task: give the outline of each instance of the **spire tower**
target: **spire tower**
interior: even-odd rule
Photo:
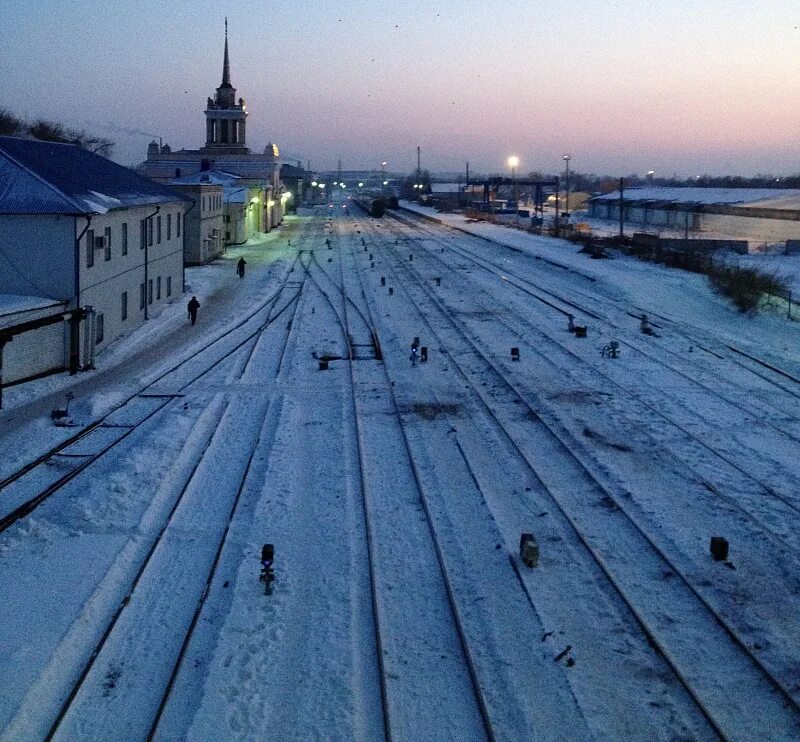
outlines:
[[[214,98],[208,98],[208,104],[205,112],[207,133],[206,144],[202,151],[233,154],[241,154],[249,152],[246,146],[246,124],[247,112],[244,99],[240,98],[236,101],[236,91],[231,82],[228,43],[228,25],[226,16],[225,21],[224,54],[222,84],[216,89]]]
[[[224,53],[223,74],[221,87],[231,88],[230,75],[229,55],[228,48],[228,31],[227,16],[225,19],[225,32]]]

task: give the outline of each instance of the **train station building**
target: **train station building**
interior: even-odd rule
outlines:
[[[247,141],[247,121],[250,114],[243,97],[238,97],[231,80],[226,20],[222,80],[213,97],[208,98],[204,114],[206,138],[204,146],[193,150],[184,149],[173,151],[169,145],[154,141],[148,145],[147,159],[137,167],[140,173],[160,183],[178,185],[201,173],[222,172],[237,177],[237,187],[260,193],[258,203],[248,202],[253,216],[249,217],[258,230],[266,232],[282,223],[291,196],[281,181],[281,167],[283,163],[278,147],[271,143],[266,146],[263,153],[255,153],[249,147]],[[189,256],[189,262],[196,262],[197,256]]]

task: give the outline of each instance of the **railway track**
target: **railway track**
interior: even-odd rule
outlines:
[[[514,272],[506,266],[499,265],[481,255],[466,249],[462,244],[456,247],[452,241],[445,240],[441,233],[449,234],[447,225],[439,223],[434,226],[428,220],[411,218],[412,212],[405,212],[401,218],[394,212],[390,212],[398,222],[422,230],[432,238],[464,258],[500,277],[527,295],[552,309],[565,317],[575,312],[603,322],[627,336],[631,336],[631,328],[614,320],[601,308],[611,304],[617,308],[620,314],[639,321],[643,313],[658,320],[651,323],[657,328],[669,326],[676,336],[683,338],[687,347],[694,347],[735,366],[796,398],[800,398],[799,377],[728,343],[720,343],[695,327],[688,327],[682,323],[647,309],[638,308],[634,311],[624,302],[614,297],[589,295],[579,289],[571,287],[570,291],[583,298],[583,303],[579,303]],[[640,343],[633,343],[629,337],[626,344],[644,354],[650,351]],[[660,346],[659,351],[683,362],[683,357],[666,347]],[[459,235],[481,242],[488,241],[484,238],[459,229]],[[520,250],[500,243],[489,241],[493,246],[503,248],[517,254],[523,254]],[[571,270],[558,263],[532,255],[532,258],[566,270]],[[790,387],[780,382],[785,378],[794,383]],[[718,391],[709,388],[709,392],[721,396]],[[593,309],[587,308],[586,303],[596,305]],[[762,372],[766,369],[772,373],[768,376]],[[578,272],[582,277],[592,278]],[[741,359],[749,359],[747,364]]]
[[[150,652],[158,651],[161,662],[152,662],[166,677],[163,692],[152,687],[140,688],[138,698],[149,693],[153,706],[144,705],[151,716],[145,720],[141,711],[134,724],[120,708],[114,713],[115,703],[125,705],[125,696],[110,692],[109,679],[119,670],[120,678],[113,681],[123,683],[125,675],[120,669],[125,660],[119,649],[126,646],[128,635],[141,630],[142,622],[151,620],[161,625],[157,616],[132,618],[127,615],[133,611],[149,614],[147,598],[137,605],[138,594],[151,595],[163,577],[169,553],[174,553],[182,530],[191,530],[192,510],[196,508],[210,451],[226,447],[230,430],[219,423],[195,458],[192,466],[165,519],[156,532],[126,591],[63,701],[46,734],[45,739],[74,739],[86,733],[104,735],[123,726],[132,735],[144,734],[140,724],[145,723],[147,740],[157,737],[159,725],[212,586],[231,528],[250,478],[254,457],[262,443],[261,434],[252,437],[249,451],[237,485],[231,489],[232,497],[206,512],[202,529],[217,532],[209,544],[214,547],[203,552],[211,556],[196,558],[202,564],[187,585],[174,591],[185,602],[185,593],[195,591],[194,603],[186,602],[191,612],[182,614],[188,624],[177,642],[171,632],[167,630],[163,647],[150,647]],[[237,368],[233,369],[231,383],[246,378],[259,340],[263,333],[292,307],[293,313],[283,333],[276,363],[276,374],[280,372],[303,287],[288,287],[285,280],[271,305],[269,317],[226,355],[230,356],[249,343]],[[98,695],[112,699],[104,705],[102,714],[98,714],[94,704]],[[220,423],[226,419],[232,402],[226,400],[218,418]],[[255,425],[260,428],[269,408],[267,402]],[[280,296],[287,291],[292,294],[273,314],[272,309],[280,304]],[[135,670],[129,684],[136,685]],[[142,659],[137,653],[130,663]]]
[[[624,374],[612,374],[616,369],[606,364],[588,363],[586,357],[576,352],[553,333],[532,322],[521,312],[514,314],[514,321],[523,327],[511,327],[509,321],[495,312],[493,316],[498,323],[508,328],[510,336],[525,337],[530,348],[541,355],[541,362],[556,367],[548,349],[556,349],[558,354],[565,354],[588,370],[589,374],[581,383],[589,388],[596,386],[596,379],[602,378],[605,382],[598,391],[619,390],[630,400],[634,400],[643,406],[651,417],[676,429],[695,446],[714,457],[751,483],[748,487],[750,506],[744,507],[734,498],[726,497],[723,486],[714,488],[717,495],[739,510],[748,518],[767,528],[772,537],[781,538],[782,528],[776,531],[775,525],[765,521],[763,515],[755,515],[763,506],[761,500],[765,497],[774,500],[788,518],[800,513],[800,502],[796,501],[790,484],[784,483],[785,494],[780,491],[780,486],[766,480],[774,477],[774,471],[756,457],[756,467],[765,469],[760,477],[746,468],[740,461],[713,444],[714,439],[727,440],[733,417],[721,420],[709,420],[693,408],[687,407],[664,390],[675,386],[666,382],[660,386],[654,386],[647,381],[648,374],[640,374],[636,381],[639,385],[651,390],[647,396],[630,388]],[[800,436],[764,417],[766,410],[753,408],[720,392],[711,381],[703,382],[652,352],[617,335],[621,342],[638,351],[657,367],[661,367],[696,386],[701,393],[716,398],[731,411],[741,412],[742,422],[754,416],[779,439],[786,441],[772,449],[777,454],[786,449],[787,453],[800,446]],[[422,253],[448,270],[453,270],[436,252],[427,250]],[[669,408],[679,406],[678,416],[700,421],[691,425],[677,421],[675,413],[670,414]],[[716,436],[708,431],[696,432],[697,425],[714,426],[719,432]],[[697,473],[698,480],[705,481],[714,475]],[[692,456],[678,459],[681,466]],[[719,415],[723,411],[715,407],[712,414]],[[613,399],[607,399],[605,404],[613,406]],[[535,339],[530,339],[530,332],[536,333]],[[483,265],[485,261],[475,260],[476,264]],[[533,293],[520,286],[527,295]],[[627,411],[621,410],[620,415],[624,418]],[[788,467],[793,457],[785,462]]]
[[[385,540],[386,528],[379,525],[381,519],[373,502],[365,442],[369,437],[364,426],[363,413],[357,390],[361,383],[351,339],[365,334],[375,339],[376,361],[380,344],[367,304],[363,310],[346,290],[341,247],[338,252],[339,276],[338,281],[316,261],[316,267],[330,288],[323,288],[321,280],[312,277],[340,324],[342,335],[348,347],[350,396],[356,429],[360,480],[369,550],[373,590],[373,607],[379,652],[385,730],[388,739],[406,739],[418,723],[407,717],[408,710],[396,696],[400,690],[391,677],[398,672],[401,663],[397,654],[397,636],[407,633],[398,624],[397,615],[404,614],[395,601],[409,599],[411,595],[395,598],[389,593],[379,594],[392,579],[384,573],[387,569],[385,558],[378,553],[382,535]],[[465,670],[475,698],[474,711],[466,715],[470,722],[463,725],[470,738],[479,738],[474,724],[477,720],[483,731],[482,738],[491,740],[495,739],[483,696],[475,674],[475,670],[454,602],[453,589],[442,561],[441,550],[430,522],[430,514],[425,507],[427,537],[431,539],[432,555],[437,561],[437,573],[441,576],[444,593],[439,599],[447,605],[457,636]],[[405,436],[401,429],[401,439],[404,443],[404,457],[409,462],[413,479],[423,505],[425,501]],[[383,375],[387,390],[391,390],[391,382],[384,369]],[[433,637],[441,633],[441,628],[432,628]],[[340,299],[340,307],[331,297],[332,293]],[[434,728],[428,728],[427,733],[437,734]],[[440,717],[435,722],[437,727],[444,720]],[[476,711],[478,719],[470,719]]]
[[[243,337],[236,339],[231,347],[225,347],[200,370],[190,369],[188,379],[178,381],[174,388],[160,391],[159,387],[167,383],[172,374],[196,365],[195,354],[178,362],[159,375],[137,393],[126,398],[100,419],[83,428],[68,439],[6,477],[0,484],[0,533],[21,520],[139,429],[175,400],[181,398],[196,383],[212,372],[281,317],[292,305],[294,298],[273,314],[273,310],[292,275],[297,259],[284,277],[278,290],[226,331],[207,342],[196,353],[208,351],[224,341],[229,344],[232,333],[242,330]],[[52,475],[49,469],[52,462],[74,457],[79,463],[64,473]],[[101,433],[107,438],[91,451],[71,453],[70,449],[78,447]],[[40,472],[44,472],[47,485],[40,489],[35,480]],[[258,315],[266,311],[267,317],[260,321]],[[245,327],[253,320],[254,328]],[[33,480],[29,486],[26,479]]]
[[[798,730],[800,715],[792,684],[769,669],[730,624],[698,590],[692,581],[663,548],[653,540],[632,510],[624,492],[601,481],[574,450],[574,443],[559,425],[531,403],[526,394],[482,352],[460,320],[442,306],[429,287],[416,276],[404,261],[396,259],[392,269],[400,272],[395,283],[401,286],[413,286],[441,321],[460,337],[461,352],[454,352],[452,339],[447,342],[428,324],[429,329],[449,351],[448,357],[470,383],[489,411],[545,486],[552,501],[572,524],[578,537],[594,555],[599,565],[669,662],[709,720],[722,736],[736,736],[742,722],[740,710],[752,701],[753,691],[770,703],[770,708],[760,722],[770,724],[781,718],[787,729]],[[542,465],[520,442],[520,433],[494,413],[497,392],[490,393],[473,379],[462,358],[468,353],[472,359],[480,359],[485,371],[495,382],[489,386],[505,390],[502,397],[524,405],[549,440],[541,440],[544,448],[557,451],[563,467],[569,461],[574,475],[569,484],[561,481],[558,486],[546,481],[554,475],[541,476]],[[724,678],[707,676],[708,667],[697,667],[686,642],[687,637],[674,629],[664,627],[652,604],[654,600],[674,611],[697,617],[697,624],[704,626],[704,640],[713,643],[717,661],[725,657],[724,667],[740,667],[753,685],[739,700],[739,704],[719,703],[714,693],[722,683],[733,693],[740,693],[742,688],[732,687]],[[646,573],[674,575],[667,584],[659,584],[657,593],[637,584],[634,576],[619,567],[613,548],[627,547],[647,564]],[[613,546],[585,515],[593,511],[604,512],[617,537]],[[595,493],[583,502],[571,502],[557,493],[562,487]],[[421,316],[430,315],[418,305],[422,298],[411,299]]]
[[[707,442],[706,436],[713,438],[708,432],[697,434],[662,411],[661,407],[677,404],[662,388],[651,386],[644,377],[640,384],[649,388],[662,400],[660,404],[648,401],[643,395],[632,391],[603,370],[604,366],[590,365],[591,373],[605,379],[611,387],[622,389],[630,399],[639,401],[654,415],[677,429],[697,446],[715,457],[757,488],[750,496],[750,501],[760,507],[758,500],[766,497],[777,502],[782,510],[776,519],[782,521],[784,517],[796,517],[799,504],[793,494],[793,482],[786,480],[782,483],[785,492],[778,491],[780,487],[767,480],[772,474],[769,463],[762,464],[755,452],[751,456],[751,463],[765,471],[759,477],[740,464],[737,459]],[[700,388],[703,394],[713,397],[742,414],[742,419],[732,423],[730,419],[716,423],[719,438],[727,438],[730,429],[745,425],[750,416],[759,420],[759,424],[772,430],[777,437],[786,440],[778,441],[772,450],[777,455],[785,451],[784,460],[771,463],[783,463],[785,469],[795,460],[791,453],[800,443],[800,436],[762,416],[767,414],[785,417],[785,411],[782,407],[754,408],[739,401],[750,389],[739,389],[739,399],[732,398],[719,392],[716,381],[701,382],[680,368],[676,368],[639,344],[621,340],[637,350],[656,365],[676,374]],[[530,346],[537,351],[540,347],[538,339],[542,339],[586,365],[586,359],[573,351],[567,345],[529,321],[520,313],[519,320],[539,336]],[[716,424],[699,416],[694,409],[683,406],[683,416],[699,418],[704,424]],[[731,500],[732,505],[740,509],[745,516],[766,525],[762,519],[754,518],[752,509],[742,508],[739,503]],[[726,498],[720,488],[708,485],[718,497]],[[428,257],[441,263],[441,257],[434,252],[427,251]],[[705,476],[698,472],[699,481],[707,481]],[[476,259],[474,263],[483,265],[486,261]],[[497,317],[498,322],[508,325],[502,318]],[[780,537],[777,532],[769,535]],[[457,254],[464,253],[456,249]]]

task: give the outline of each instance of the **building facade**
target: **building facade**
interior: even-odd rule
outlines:
[[[751,248],[766,244],[773,244],[800,239],[800,190],[778,189],[659,187],[633,188],[593,197],[589,202],[589,217],[619,223],[621,210],[624,223],[640,230],[668,234],[673,232],[694,237],[732,238],[747,241]]]
[[[224,211],[222,186],[211,182],[181,183],[173,181],[171,187],[194,202],[193,206],[187,212],[185,222],[184,258],[187,265],[198,265],[207,263],[223,254],[225,246],[223,216]]]
[[[166,184],[206,171],[221,171],[239,177],[238,186],[265,190],[262,232],[282,224],[287,201],[280,177],[281,162],[278,148],[272,144],[267,145],[262,154],[254,153],[247,145],[247,119],[249,115],[244,98],[236,98],[236,91],[231,82],[226,21],[222,80],[213,97],[208,98],[205,113],[205,145],[198,149],[173,151],[169,146],[154,141],[148,146],[147,159],[137,168],[140,173],[158,182]]]
[[[6,260],[0,261],[0,294],[24,295],[54,301],[67,311],[87,309],[79,325],[72,325],[67,342],[71,365],[92,365],[95,353],[117,337],[137,327],[167,302],[181,296],[183,289],[183,266],[184,214],[192,204],[179,193],[140,176],[126,168],[73,145],[0,137],[0,182],[7,184],[0,194],[0,244]],[[10,353],[17,338],[8,344]]]
[[[216,171],[203,171],[171,180],[169,185],[194,199],[192,187],[213,184],[222,188],[223,204],[223,224],[221,228],[225,246],[242,244],[260,232],[269,232],[272,228],[272,219],[276,210],[272,188],[248,184],[252,182],[235,174]]]

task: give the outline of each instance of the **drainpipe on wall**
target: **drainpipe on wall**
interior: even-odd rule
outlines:
[[[191,198],[192,204],[183,214],[183,228],[182,237],[183,241],[182,248],[182,294],[185,293],[185,255],[186,229],[186,217],[191,210],[197,206],[197,201]]]
[[[151,231],[150,229],[149,220],[155,216],[160,212],[160,206],[156,206],[156,209],[153,213],[146,217],[146,232],[144,244],[144,273],[145,295],[145,301],[144,306],[145,314],[144,318],[146,322],[149,318],[148,307],[149,305],[150,295],[148,283],[149,272],[149,239]]]
[[[94,370],[94,351],[96,343],[96,316],[94,308],[91,304],[85,307],[85,321],[86,319],[84,338],[84,350],[83,355],[84,361],[83,370]]]
[[[76,312],[71,315],[69,335],[69,374],[74,375],[78,372],[80,365],[80,313]],[[75,258],[74,275],[76,304],[75,309],[80,308],[80,241],[89,229],[93,215],[86,215],[87,222],[84,228],[76,238],[75,243]]]

